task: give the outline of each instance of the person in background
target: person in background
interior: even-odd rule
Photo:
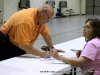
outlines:
[[[32,8],[24,9],[20,11],[19,11],[14,14],[5,22],[1,28],[0,33],[0,61],[10,58],[24,54],[28,53],[38,56],[45,58],[51,57],[50,56],[50,52],[48,51],[41,51],[33,47],[33,46],[39,35],[40,34],[42,35],[46,43],[49,47],[50,49],[54,48],[52,42],[50,35],[50,33],[46,23],[50,21],[54,14],[54,10],[51,5],[47,4],[44,5],[38,8]],[[58,51],[62,51],[60,50],[58,49]]]
[[[62,56],[61,56],[58,54],[56,49],[52,49],[51,52],[52,57],[56,59],[65,63],[67,63],[77,67],[80,67],[81,68],[83,73],[85,73],[82,75],[100,75],[100,20],[98,19],[87,19],[84,27],[83,28],[83,36],[84,36],[86,40],[86,44],[84,46],[82,52],[80,49],[76,54],[78,58],[74,59],[76,58],[70,58]],[[86,70],[87,72],[89,74],[86,74]],[[94,70],[96,71],[93,72],[93,70]],[[92,69],[92,72],[91,70]]]

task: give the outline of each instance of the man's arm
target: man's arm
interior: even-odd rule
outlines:
[[[48,36],[43,36],[44,39],[47,45],[49,46],[50,50],[54,48],[53,45],[50,35],[46,35]],[[56,49],[58,53],[59,52],[65,52],[65,51],[58,49]]]
[[[43,36],[44,39],[47,45],[51,48],[53,47],[53,45],[50,35],[46,35],[48,36]]]
[[[19,44],[19,48],[20,48],[29,53],[37,56],[44,57],[49,57],[50,56],[48,52],[44,51],[46,52],[42,52],[39,50],[30,45],[23,45]]]

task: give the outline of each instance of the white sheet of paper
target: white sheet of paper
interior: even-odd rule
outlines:
[[[49,58],[40,58],[41,61],[48,61],[51,60],[49,61],[53,60],[57,60],[52,57]],[[59,53],[59,55],[63,56],[64,53]]]
[[[50,60],[50,61],[55,59],[52,57],[48,58],[40,58],[41,61],[46,61]]]

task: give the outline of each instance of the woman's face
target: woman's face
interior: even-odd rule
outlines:
[[[88,21],[84,27],[83,30],[83,36],[88,40],[92,39],[91,38],[92,32],[93,34],[93,29],[91,25],[91,21]]]

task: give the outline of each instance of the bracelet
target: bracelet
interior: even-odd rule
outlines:
[[[61,60],[63,62],[64,57],[62,55]]]

